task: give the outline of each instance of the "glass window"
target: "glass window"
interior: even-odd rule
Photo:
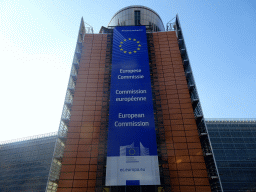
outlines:
[[[223,143],[223,148],[226,149],[234,149],[234,145],[229,143],[225,143],[224,145]]]
[[[141,25],[140,20],[140,11],[134,11],[134,19],[136,27],[137,25]]]
[[[230,134],[234,137],[241,137],[241,132],[233,132]]]
[[[218,149],[223,148],[222,144],[214,143],[212,143],[212,145],[214,149]]]
[[[219,138],[211,138],[211,142],[214,143],[222,143],[221,139]]]
[[[233,138],[234,143],[244,143],[244,140],[241,138]]]
[[[240,149],[246,148],[246,145],[242,144],[234,144],[235,146],[235,148]]]
[[[233,143],[233,142],[232,138],[229,138],[225,137],[227,138],[222,138],[222,143]]]
[[[242,132],[242,135],[245,137],[251,137],[252,136],[251,132]]]

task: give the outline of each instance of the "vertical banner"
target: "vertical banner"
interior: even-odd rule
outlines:
[[[112,61],[112,67],[110,93],[109,118],[108,141],[106,176],[106,186],[135,185],[160,185],[159,167],[157,151],[155,128],[153,106],[151,85],[146,32],[145,26],[125,26],[114,28],[113,40]]]

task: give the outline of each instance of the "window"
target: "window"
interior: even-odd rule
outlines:
[[[141,25],[140,20],[140,11],[134,11],[134,15],[135,23],[136,27],[138,25]]]

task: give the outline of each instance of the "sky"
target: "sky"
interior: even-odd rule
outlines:
[[[1,76],[0,74],[1,89],[0,100],[2,101],[0,114],[1,124],[0,142],[20,138],[57,131],[59,125],[73,57],[75,49],[80,22],[83,16],[85,22],[92,26],[96,34],[102,26],[107,26],[114,14],[124,7],[132,5],[141,5],[149,7],[159,14],[165,25],[178,14],[180,21],[191,65],[205,118],[256,118],[256,72],[256,1],[252,0],[141,0],[132,1],[110,0],[101,1],[97,0],[61,0],[0,0],[0,53],[1,59],[0,66]]]

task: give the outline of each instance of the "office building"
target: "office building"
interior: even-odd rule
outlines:
[[[86,27],[82,18],[80,28],[60,125],[59,132],[46,191],[63,191],[67,192],[80,191],[154,191],[193,192],[222,191],[209,138],[188,57],[183,36],[178,17],[168,23],[165,30],[164,25],[159,15],[151,9],[143,6],[131,6],[122,9],[115,14],[107,27],[102,27],[99,34],[92,34],[92,27]]]
[[[49,133],[47,134],[39,135],[31,137],[3,142],[0,143],[0,192],[13,192],[30,191],[45,192],[52,159],[53,152],[56,141],[57,135],[56,133]]]
[[[218,168],[223,189],[224,192],[234,192],[255,191],[256,189],[256,127],[256,123],[255,119],[207,119],[206,122],[209,133],[210,138],[213,148]]]

